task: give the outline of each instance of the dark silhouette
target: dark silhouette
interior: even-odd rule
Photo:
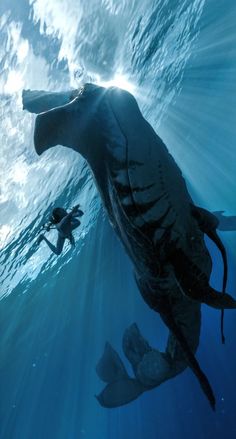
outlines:
[[[57,255],[60,255],[63,249],[66,239],[68,239],[73,247],[75,245],[75,241],[72,232],[75,229],[80,225],[80,221],[77,217],[83,216],[83,212],[79,209],[79,205],[77,205],[68,213],[64,208],[58,207],[54,208],[49,222],[44,227],[45,230],[48,231],[53,228],[58,230],[58,236],[56,246],[51,243],[45,236],[44,234],[40,234],[37,241],[39,245],[43,240],[44,240],[53,253]]]
[[[180,373],[189,366],[197,378],[213,409],[215,405],[215,398],[208,380],[202,371],[195,356],[199,341],[201,322],[201,303],[205,303],[217,309],[236,308],[236,302],[225,290],[227,278],[227,265],[225,249],[217,234],[218,221],[216,217],[206,210],[195,206],[189,194],[180,170],[161,139],[143,117],[134,97],[126,91],[113,87],[107,89],[88,83],[79,91],[74,93],[75,98],[70,102],[65,104],[65,94],[62,93],[62,106],[55,108],[54,96],[40,91],[35,109],[30,90],[24,98],[24,108],[37,113],[43,112],[36,117],[34,136],[35,147],[38,155],[58,144],[72,148],[83,156],[90,166],[99,192],[111,223],[122,242],[133,263],[136,281],[143,298],[148,305],[159,314],[170,331],[165,353],[150,347],[146,340],[142,337],[136,323],[126,330],[123,339],[123,350],[133,369],[134,377],[129,376],[117,352],[108,343],[97,367],[97,374],[107,385],[97,398],[101,405],[108,407],[115,407],[130,402],[144,392],[148,391]],[[218,245],[223,257],[224,263],[223,295],[216,291],[209,284],[211,269],[211,258],[204,241],[205,233]],[[60,100],[57,92],[56,99]]]

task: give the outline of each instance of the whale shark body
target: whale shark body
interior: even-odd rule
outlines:
[[[190,367],[197,378],[213,409],[215,405],[215,397],[209,382],[196,360],[195,355],[199,342],[201,322],[201,303],[223,310],[227,308],[236,308],[236,301],[225,292],[227,279],[227,263],[225,249],[217,234],[218,218],[203,208],[196,207],[188,192],[185,181],[179,168],[163,142],[143,116],[134,97],[129,92],[115,87],[105,88],[92,84],[86,84],[79,90],[57,93],[25,90],[23,94],[23,108],[38,114],[35,121],[34,142],[36,151],[40,155],[49,148],[58,145],[68,146],[78,152],[87,160],[111,224],[124,246],[133,264],[136,282],[144,301],[154,310],[158,312],[170,331],[165,352],[153,349],[143,337],[135,323],[125,330],[123,338],[123,350],[133,369],[134,377],[129,376],[120,357],[110,344],[106,343],[104,352],[96,368],[98,375],[106,384],[104,390],[97,396],[99,403],[105,407],[115,407],[126,404],[135,399],[144,392],[152,389]],[[208,235],[218,246],[222,254],[224,265],[223,295],[214,290],[209,284],[212,265],[211,258],[204,241],[204,234]]]

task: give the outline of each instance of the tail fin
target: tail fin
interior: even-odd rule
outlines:
[[[113,349],[109,343],[106,343],[105,349],[103,355],[96,368],[96,371],[101,380],[107,383],[102,392],[98,395],[96,397],[101,406],[108,408],[118,407],[134,400],[146,390],[144,386],[136,379],[130,378],[126,370],[124,365],[117,352]]]

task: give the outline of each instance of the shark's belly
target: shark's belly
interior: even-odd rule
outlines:
[[[114,90],[115,95],[110,94],[107,104],[109,116],[106,125],[108,133],[107,138],[107,156],[106,160],[110,191],[110,198],[114,204],[114,193],[116,202],[131,225],[149,239],[155,247],[159,247],[161,243],[168,235],[170,240],[175,242],[186,239],[186,234],[192,235],[194,224],[191,213],[191,199],[188,193],[185,182],[177,165],[162,141],[142,116],[135,101],[131,96],[130,108],[127,108],[127,98],[123,106],[122,93],[119,100],[119,91]]]

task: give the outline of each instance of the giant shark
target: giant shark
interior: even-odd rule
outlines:
[[[126,404],[135,399],[144,392],[152,389],[190,367],[197,378],[213,409],[216,405],[213,391],[195,356],[199,341],[201,322],[201,302],[220,310],[236,308],[236,300],[226,293],[227,271],[227,263],[225,249],[217,233],[219,219],[210,212],[195,205],[189,193],[184,179],[178,166],[161,139],[143,116],[133,95],[126,91],[115,87],[105,88],[89,83],[77,90],[55,93],[51,92],[24,90],[23,95],[23,108],[38,115],[35,120],[34,141],[36,151],[39,155],[53,146],[61,145],[74,149],[85,158],[91,170],[98,190],[112,226],[123,244],[133,264],[135,277],[138,288],[145,302],[154,310],[160,314],[161,318],[170,331],[165,352],[152,348],[141,334],[137,325],[133,323],[125,332],[123,338],[123,350],[133,369],[133,377],[129,376],[120,357],[110,344],[106,343],[104,352],[96,368],[98,375],[106,384],[104,389],[97,397],[102,406],[111,408]],[[224,273],[222,292],[215,291],[209,283],[212,266],[211,258],[204,241],[204,234],[208,235],[218,246],[223,257]]]

